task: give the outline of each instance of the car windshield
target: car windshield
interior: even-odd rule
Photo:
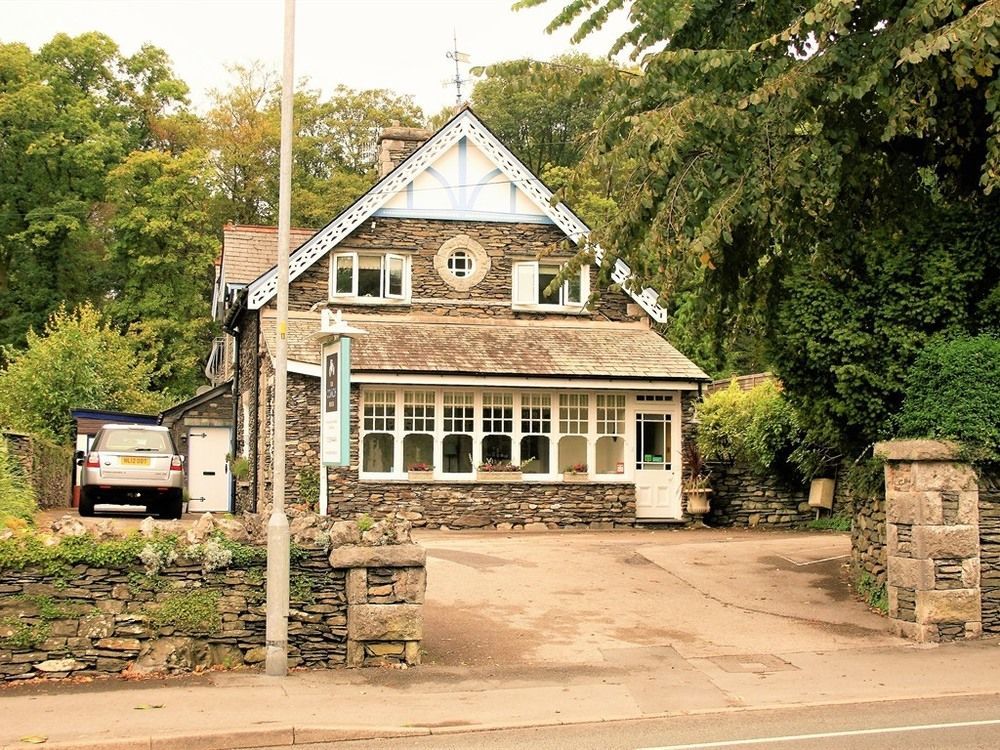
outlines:
[[[104,431],[97,450],[115,451],[156,452],[167,453],[172,452],[167,432],[160,431],[121,429],[113,429]]]

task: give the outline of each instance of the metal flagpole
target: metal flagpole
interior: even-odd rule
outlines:
[[[279,195],[277,282],[277,338],[275,364],[273,457],[273,504],[268,524],[267,541],[266,672],[268,676],[287,676],[287,639],[289,596],[289,559],[290,549],[288,520],[285,511],[285,484],[287,381],[287,350],[291,172],[292,159],[294,31],[295,0],[284,0],[284,42],[280,135]]]

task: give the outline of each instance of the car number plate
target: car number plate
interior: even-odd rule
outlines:
[[[129,456],[122,456],[120,460],[122,465],[139,466],[147,466],[151,463],[149,457]]]

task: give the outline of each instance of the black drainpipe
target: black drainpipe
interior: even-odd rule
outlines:
[[[239,327],[235,327],[234,340],[234,355],[235,363],[231,389],[233,405],[233,413],[230,456],[234,459],[238,456],[238,434],[240,399],[239,397],[241,354]],[[236,506],[236,480],[230,469],[229,475],[231,504],[230,505],[230,512],[235,512]]]

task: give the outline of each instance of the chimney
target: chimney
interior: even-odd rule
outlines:
[[[401,127],[397,121],[393,121],[388,127],[383,128],[377,140],[378,150],[377,164],[378,168],[378,179],[382,178],[394,169],[431,137],[432,133],[428,130],[421,128]]]

